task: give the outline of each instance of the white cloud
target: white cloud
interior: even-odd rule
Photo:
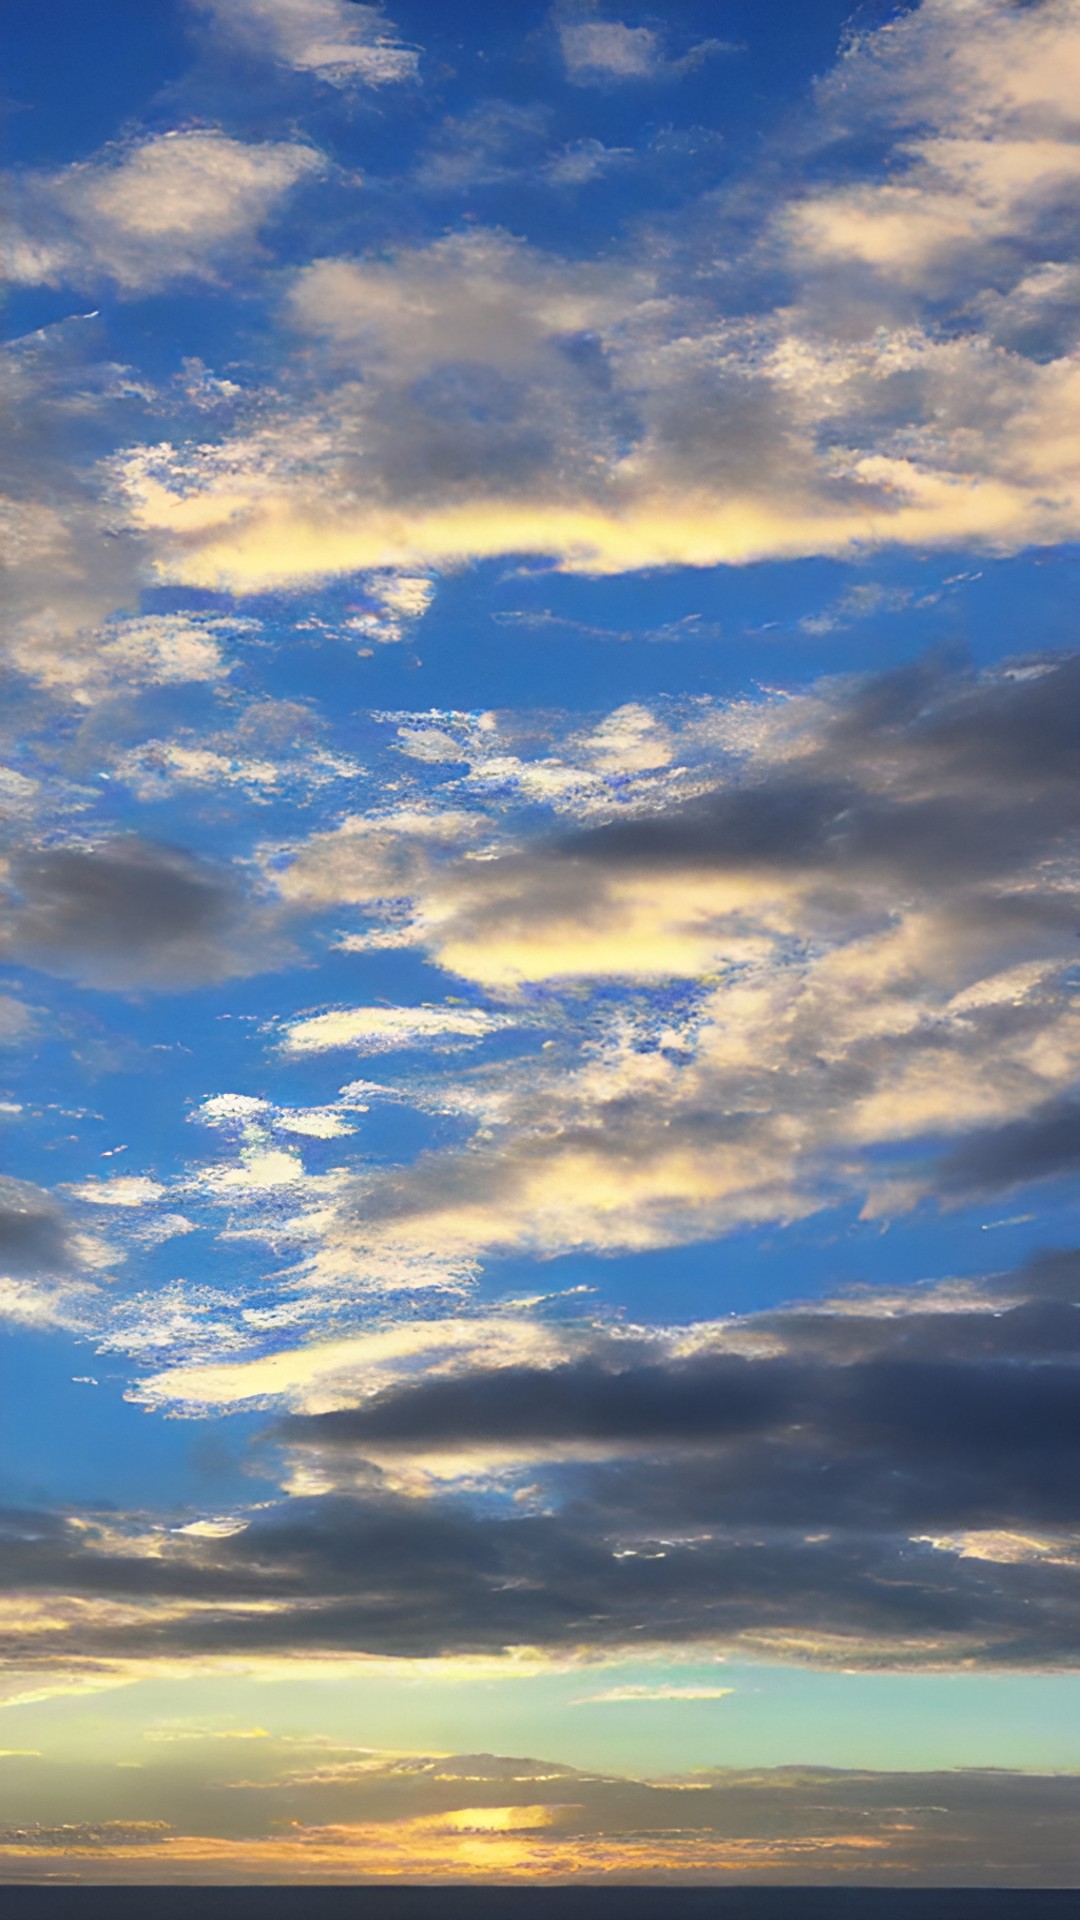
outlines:
[[[210,14],[216,28],[257,54],[342,88],[356,84],[377,88],[416,79],[419,53],[398,41],[378,6],[350,4],[345,0],[191,0],[200,11]]]
[[[323,157],[308,145],[290,141],[249,144],[213,130],[166,133],[52,174],[28,173],[13,179],[8,190],[13,210],[0,262],[6,277],[18,283],[86,286],[111,278],[127,293],[149,291],[188,277],[213,278],[253,244],[258,229],[270,219],[291,187],[324,171]]]
[[[342,631],[383,644],[398,643],[409,637],[412,629],[428,610],[435,593],[435,582],[428,576],[401,571],[369,575],[363,583],[366,604],[356,607],[344,621]]]
[[[563,24],[559,30],[561,48],[569,77],[574,80],[605,78],[625,80],[651,77],[661,63],[662,55],[657,35],[649,28],[628,26],[620,22],[590,21]]]
[[[145,1402],[207,1408],[278,1401],[310,1413],[350,1405],[414,1375],[421,1364],[425,1377],[467,1370],[481,1359],[484,1365],[551,1365],[588,1346],[594,1336],[584,1325],[578,1333],[509,1313],[505,1315],[432,1316],[336,1339],[317,1341],[250,1360],[168,1368],[139,1382],[138,1397]]]
[[[97,1317],[89,1311],[94,1291],[91,1287],[68,1282],[50,1284],[0,1275],[0,1323],[24,1328],[84,1333],[91,1330]]]
[[[347,1048],[364,1054],[428,1046],[448,1039],[477,1041],[500,1029],[516,1023],[507,1015],[489,1013],[481,1009],[450,1005],[446,1006],[340,1008],[287,1024],[282,1031],[282,1049],[289,1054]]]
[[[259,622],[236,615],[154,614],[113,619],[99,627],[74,632],[58,631],[43,620],[29,621],[13,632],[8,643],[11,662],[30,682],[53,692],[69,694],[77,705],[89,706],[112,686],[169,685],[217,681],[227,676],[232,666],[222,648],[230,639],[258,631]]]
[[[728,43],[712,38],[697,44],[678,59],[666,57],[661,36],[649,26],[631,26],[623,22],[595,18],[589,0],[575,10],[576,17],[564,18],[558,26],[560,49],[568,79],[578,85],[616,84],[637,81],[679,78],[713,54],[736,50]]]
[[[75,1198],[98,1205],[125,1208],[140,1208],[161,1199],[167,1191],[160,1183],[146,1176],[115,1176],[105,1179],[90,1179],[70,1189]]]

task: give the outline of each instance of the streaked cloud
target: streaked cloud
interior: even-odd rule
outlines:
[[[715,53],[736,51],[730,44],[714,38],[698,43],[676,60],[666,55],[662,36],[651,27],[597,17],[591,4],[555,9],[561,54],[569,81],[582,86],[677,79]]]
[[[455,1040],[477,1040],[500,1028],[513,1024],[512,1018],[461,1005],[447,1006],[341,1008],[292,1022],[283,1029],[282,1046],[289,1053],[317,1052],[346,1047],[362,1053],[392,1051],[400,1048],[423,1047],[448,1039]]]
[[[346,4],[344,0],[190,0],[197,12],[209,15],[216,31],[259,58],[269,59],[342,89],[356,85],[377,88],[416,79],[419,54],[401,42],[377,5]]]
[[[951,1869],[969,1886],[1060,1887],[1075,1870],[1076,1786],[1070,1776],[985,1769],[931,1771],[920,1776],[916,1801],[911,1773],[823,1768],[720,1769],[667,1777],[624,1777],[545,1761],[488,1754],[395,1755],[373,1752],[351,1771],[287,1772],[265,1781],[216,1781],[212,1789],[187,1787],[184,1825],[134,1818],[6,1827],[0,1841],[0,1874],[30,1885],[64,1870],[86,1886],[181,1881],[187,1885],[388,1882],[550,1884],[645,1883],[833,1885],[851,1876],[861,1885],[936,1886]]]

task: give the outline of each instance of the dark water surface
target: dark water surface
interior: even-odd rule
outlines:
[[[1,1920],[268,1920],[1074,1920],[1080,1920],[1080,1890],[885,1888],[708,1888],[621,1886],[548,1888],[447,1886],[443,1887],[324,1887],[296,1886],[7,1887],[0,1890]]]

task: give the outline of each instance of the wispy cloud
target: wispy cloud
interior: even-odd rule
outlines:
[[[576,85],[593,85],[677,79],[712,55],[735,50],[730,44],[714,38],[697,44],[677,59],[666,56],[662,36],[651,27],[597,17],[592,6],[586,5],[556,9],[557,28],[561,52],[568,78]]]
[[[241,45],[255,57],[274,61],[336,87],[364,86],[376,89],[416,79],[419,53],[400,41],[378,5],[347,4],[347,0],[189,0],[195,10],[209,16],[217,32]]]

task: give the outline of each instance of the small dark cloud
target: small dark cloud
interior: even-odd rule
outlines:
[[[1080,1101],[1064,1100],[1050,1103],[1024,1119],[974,1134],[938,1162],[935,1178],[938,1192],[944,1197],[962,1201],[1007,1190],[1032,1181],[1064,1176],[1080,1171]]]
[[[18,1277],[59,1272],[68,1264],[70,1254],[68,1225],[61,1209],[46,1191],[25,1181],[0,1176],[0,1271]]]
[[[13,863],[6,925],[0,932],[0,950],[5,957],[87,985],[107,989],[178,988],[254,972],[281,963],[283,952],[265,911],[246,898],[234,875],[184,851],[129,834],[92,845],[57,846],[25,853]]]

